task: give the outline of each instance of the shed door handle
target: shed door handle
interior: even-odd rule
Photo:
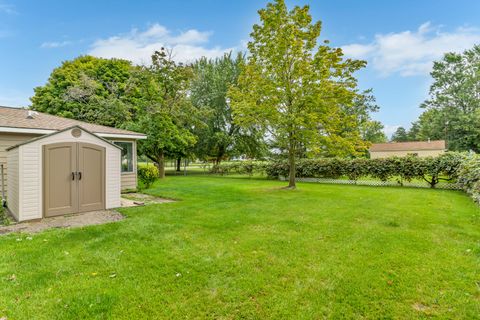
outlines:
[[[78,172],[78,180],[81,180],[82,178],[82,173],[80,172]]]
[[[75,180],[75,174],[76,173],[72,172],[72,180]]]

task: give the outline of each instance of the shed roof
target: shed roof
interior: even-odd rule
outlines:
[[[110,141],[99,136],[80,126],[74,125],[76,126],[68,127],[66,128],[52,133],[34,138],[6,148],[6,152],[19,147],[23,145],[29,144],[36,141],[41,140],[60,133],[67,131],[71,129],[77,128],[89,134],[90,134],[98,139],[103,141],[116,148],[121,150],[123,149],[119,146]]]
[[[3,127],[8,133],[8,128],[12,128],[13,133],[15,128],[29,129],[48,130],[58,131],[75,126],[79,126],[95,134],[112,135],[146,137],[144,134],[122,129],[114,128],[106,126],[94,124],[73,119],[65,118],[44,113],[36,112],[30,117],[28,116],[30,110],[18,108],[0,106],[0,127]]]
[[[409,151],[432,150],[446,150],[446,145],[445,140],[434,140],[430,141],[425,141],[403,142],[396,142],[384,143],[372,144],[369,150],[370,152],[389,151]]]

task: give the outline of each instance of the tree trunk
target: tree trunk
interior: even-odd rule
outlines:
[[[288,188],[291,189],[295,189],[296,187],[296,175],[295,156],[295,152],[292,147],[291,149],[290,147],[289,154],[289,183]]]
[[[161,150],[157,156],[157,164],[159,172],[159,178],[161,179],[165,178],[165,163],[164,154],[163,149],[162,152]]]
[[[176,171],[179,172],[181,171],[181,158],[179,158],[181,157],[177,158],[176,163]]]

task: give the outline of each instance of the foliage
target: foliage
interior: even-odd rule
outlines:
[[[480,62],[480,44],[462,53],[446,53],[442,60],[435,62],[431,74],[433,82],[430,88],[430,97],[421,106],[426,109],[415,124],[416,138],[421,140],[432,139],[446,139],[449,150],[458,151],[471,151],[480,152],[480,107]]]
[[[153,165],[149,164],[139,164],[137,168],[137,173],[138,177],[143,184],[147,190],[157,179],[159,174],[158,169],[158,168]]]
[[[393,178],[398,178],[404,181],[410,181],[413,179],[422,179],[429,183],[433,189],[442,179],[451,181],[455,179],[457,170],[464,156],[457,153],[446,153],[440,156],[436,157],[421,158],[412,156],[408,157],[396,157],[372,159],[358,158],[353,159],[339,158],[331,158],[303,159],[298,161],[296,167],[296,177],[305,177],[328,178],[337,179],[341,177],[346,177],[351,180],[358,180],[362,178],[371,178],[386,181]],[[265,173],[271,178],[286,177],[289,173],[289,163],[285,161],[263,162],[245,162],[238,162],[214,166],[211,173],[229,174],[230,173],[242,174]]]
[[[194,134],[199,138],[194,150],[196,156],[203,160],[213,159],[216,163],[233,156],[260,157],[266,152],[261,133],[253,127],[243,128],[234,123],[231,109],[226,97],[229,87],[236,84],[239,75],[245,62],[245,57],[243,53],[239,53],[233,58],[231,52],[220,58],[214,59],[201,58],[192,65],[194,75],[190,87],[191,92],[190,96],[193,106],[198,110],[202,120],[202,125],[195,127]]]
[[[277,0],[258,11],[261,23],[253,26],[252,39],[248,44],[250,54],[236,85],[229,91],[235,122],[244,127],[256,126],[266,131],[282,151],[288,155],[290,170],[289,187],[295,188],[295,162],[298,151],[303,149],[310,154],[328,153],[337,156],[358,155],[366,150],[367,144],[362,140],[356,112],[350,112],[356,108],[359,98],[357,82],[352,73],[365,66],[366,62],[348,59],[344,59],[341,49],[329,47],[327,40],[321,45],[317,45],[321,27],[321,22],[313,23],[308,6],[302,7],[295,6],[292,10],[288,10],[283,0]]]
[[[230,174],[234,174],[247,175],[251,176],[255,174],[255,173],[260,174],[264,174],[267,167],[267,162],[257,161],[234,161],[234,162],[219,164],[214,165],[210,170],[210,173],[225,175]]]
[[[410,140],[406,129],[403,127],[398,127],[396,131],[393,134],[391,138],[391,141],[400,142],[405,142]]]
[[[369,120],[371,121],[367,121],[361,126],[362,138],[364,140],[373,143],[383,143],[388,141],[387,137],[383,131],[384,127],[382,123],[379,121]]]
[[[118,59],[106,59],[89,56],[81,56],[71,61],[63,62],[61,66],[53,70],[46,85],[34,88],[35,95],[31,98],[32,103],[31,107],[33,110],[89,122],[116,127],[123,127],[127,121],[135,121],[138,110],[138,98],[134,76],[136,68],[129,61]]]
[[[159,177],[163,178],[165,174],[165,157],[170,156],[175,158],[186,155],[197,140],[190,128],[196,124],[196,114],[191,106],[188,96],[189,82],[192,76],[191,68],[182,64],[178,64],[172,60],[169,53],[163,47],[161,51],[156,51],[152,57],[152,65],[143,67],[140,76],[139,88],[142,99],[142,111],[137,122],[130,123],[129,128],[147,134],[147,139],[139,141],[139,148],[140,152],[156,163],[159,169]]]
[[[458,169],[457,174],[457,180],[463,190],[469,194],[473,198],[475,202],[480,204],[480,155],[476,154],[467,154]]]

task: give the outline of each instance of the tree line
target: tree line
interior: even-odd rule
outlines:
[[[392,136],[392,141],[405,142],[431,139],[436,140],[446,140],[448,149],[454,151],[469,151],[480,152],[480,46],[478,45],[461,53],[448,53],[439,61],[434,62],[431,74],[433,81],[429,91],[429,98],[421,106],[424,110],[417,121],[413,122],[409,131],[400,126]]]
[[[229,53],[217,59],[202,58],[192,63],[177,63],[168,47],[153,52],[151,63],[143,66],[133,65],[130,61],[81,56],[54,69],[45,85],[34,89],[31,108],[35,110],[94,123],[133,130],[147,134],[148,138],[139,142],[139,152],[158,165],[160,178],[165,175],[165,159],[188,157],[217,163],[233,157],[260,158],[269,157],[286,157],[291,167],[289,187],[295,188],[295,167],[296,159],[314,155],[351,157],[366,156],[370,142],[386,141],[382,124],[371,119],[371,113],[379,110],[371,91],[360,91],[354,73],[365,67],[367,62],[345,58],[341,49],[330,46],[326,39],[319,44],[321,23],[312,21],[308,6],[288,9],[283,0],[276,0],[259,11],[260,23],[253,26],[247,53]]]

